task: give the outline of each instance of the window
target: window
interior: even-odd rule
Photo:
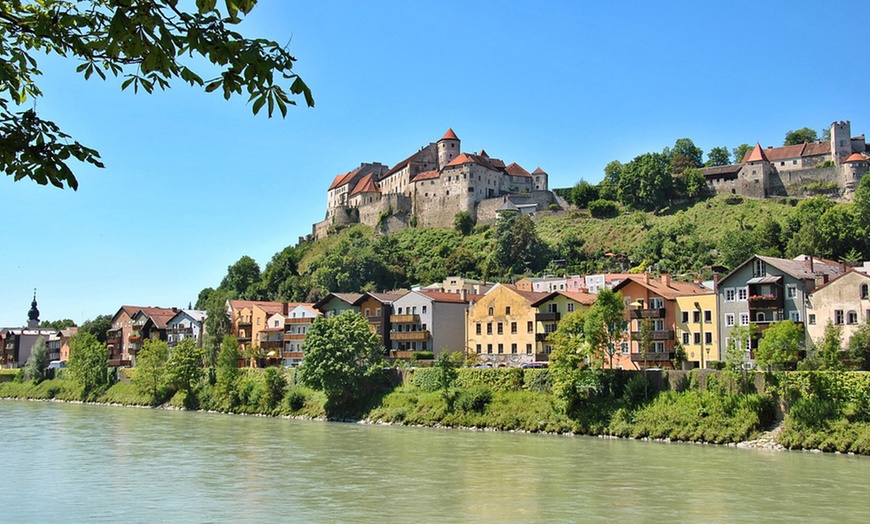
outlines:
[[[756,317],[756,321],[759,322],[765,322],[766,320],[766,316],[764,312],[757,312]]]
[[[533,321],[528,321],[527,324],[527,332],[529,333],[533,333],[534,331],[534,325]]]
[[[517,354],[517,345],[516,343],[512,343],[511,346],[511,354]]]
[[[492,344],[487,344],[487,354],[492,354]]]
[[[834,313],[834,324],[836,325],[840,325],[844,323],[844,314],[843,310],[835,310]]]
[[[548,308],[547,308],[549,313],[558,313],[558,304],[552,303],[550,304],[548,304]]]
[[[482,347],[481,349],[481,344],[477,344],[476,347],[476,353],[479,354],[481,353]]]
[[[494,314],[494,309],[493,307],[489,307],[488,310],[488,315],[491,316]]]
[[[665,331],[665,328],[664,319],[653,319],[652,325],[653,331],[662,332],[660,331]]]
[[[503,344],[501,343],[500,342],[497,346],[498,355],[499,354],[503,354],[504,352]]]
[[[682,335],[682,344],[684,345],[688,345],[690,342],[690,333],[686,332],[683,332]]]
[[[700,323],[700,311],[696,311],[698,310],[692,312],[692,322],[695,323]]]
[[[497,334],[499,335],[503,335],[503,324],[502,322],[498,322],[497,325]]]
[[[732,313],[730,313],[725,315],[725,325],[730,327],[735,325],[735,315]]]
[[[786,289],[786,297],[790,299],[796,298],[797,294],[797,287],[794,285],[788,285]]]
[[[862,299],[866,299],[870,298],[870,287],[868,287],[868,284],[862,284],[860,287],[860,298]]]
[[[687,311],[682,311],[681,314],[681,322],[684,323],[688,323],[689,321],[689,312]]]
[[[753,267],[753,277],[760,277],[765,276],[765,265],[764,261],[760,259],[755,259]]]
[[[693,343],[697,345],[701,343],[701,334],[696,332],[697,333],[693,333]]]
[[[481,323],[476,323],[476,335],[480,335],[482,334]]]
[[[737,289],[737,300],[740,301],[746,301],[748,296],[748,293],[747,288],[743,287]]]
[[[375,311],[375,317],[380,317],[381,315],[381,309],[379,306]]]
[[[705,344],[712,344],[713,340],[712,335],[713,335],[712,332],[705,332],[704,336],[705,342]]]
[[[734,288],[726,288],[725,291],[725,301],[727,302],[731,302],[735,301],[735,299],[736,293]]]
[[[573,302],[569,302],[567,305],[567,312],[569,312],[569,313],[574,311],[574,304]]]
[[[260,325],[261,323],[261,318],[258,317],[257,320],[257,325]]]
[[[816,323],[816,315],[814,314],[809,314],[808,317],[808,323],[811,325],[815,325]]]
[[[620,351],[623,355],[628,354],[629,350],[629,343],[626,341],[622,341],[620,344]]]
[[[510,315],[511,313],[511,308],[510,306],[506,306],[505,309],[505,315]]]
[[[547,323],[549,324],[545,324],[544,329],[545,327],[545,333],[554,333],[557,329],[557,324],[553,323]]]
[[[487,323],[487,335],[491,335],[493,332],[492,327],[492,323],[490,322],[491,323]]]
[[[794,322],[799,322],[801,321],[800,316],[800,311],[791,311],[789,315],[789,318]]]
[[[371,316],[370,311],[371,310],[367,308],[363,311],[365,311],[365,316],[366,318],[370,318]]]
[[[652,342],[652,348],[653,352],[658,353],[663,353],[665,349],[665,347],[664,342],[660,341],[656,342]]]
[[[712,311],[710,310],[705,310],[704,313],[704,323],[708,323],[706,324],[712,323]]]
[[[748,326],[749,324],[749,313],[740,313],[740,325],[743,326]]]
[[[517,322],[511,322],[510,327],[511,325],[511,332],[512,334],[516,334],[518,333]]]
[[[661,297],[651,297],[649,300],[649,308],[652,309],[660,309],[664,308],[664,299]]]
[[[422,313],[425,314],[427,313],[427,307],[428,306],[424,305],[422,307]]]
[[[847,313],[847,323],[851,325],[857,324],[858,322],[858,315],[856,311],[852,310]]]
[[[526,354],[531,354],[532,352],[532,344],[528,344],[527,342],[526,347]]]

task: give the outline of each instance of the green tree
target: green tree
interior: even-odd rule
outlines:
[[[619,181],[618,192],[620,202],[637,209],[647,210],[658,209],[667,205],[671,197],[673,186],[672,170],[670,162],[666,155],[657,153],[647,153],[637,157],[625,166]]]
[[[806,142],[815,142],[818,138],[816,131],[806,127],[796,130],[791,130],[786,133],[783,146],[802,144]]]
[[[687,138],[677,139],[674,146],[670,151],[666,148],[664,154],[669,157],[674,173],[678,174],[683,172],[685,169],[690,167],[699,168],[703,166],[703,150],[697,147],[691,139]]]
[[[863,176],[855,192],[854,201],[857,225],[866,236],[870,234],[870,176]]]
[[[598,348],[594,348],[588,343],[585,331],[586,317],[585,311],[576,311],[565,316],[559,324],[556,331],[548,336],[548,340],[552,345],[552,349],[549,359],[549,368],[554,396],[562,401],[568,407],[578,396],[578,370],[589,361],[598,366],[603,362],[605,353]]]
[[[291,300],[295,296],[299,278],[298,269],[299,251],[291,245],[274,255],[263,271],[261,278],[262,286],[266,298],[270,300],[283,301]]]
[[[870,323],[865,321],[851,337],[848,345],[850,357],[857,361],[860,369],[866,371],[870,371]]]
[[[107,341],[107,334],[112,325],[112,315],[97,315],[94,319],[85,321],[79,328],[78,333],[86,332],[94,335],[99,342],[105,344]]]
[[[547,248],[538,235],[534,222],[528,215],[519,215],[515,214],[503,214],[499,219],[496,230],[497,239],[493,254],[494,260],[505,274],[519,274],[528,270],[535,271],[545,267],[547,263],[546,258]]]
[[[599,197],[599,188],[582,179],[571,189],[570,196],[571,203],[580,208],[586,208],[590,202],[597,200]]]
[[[706,193],[707,189],[706,180],[702,172],[695,167],[689,166],[684,169],[681,173],[675,176],[674,181],[674,187],[675,193],[679,196],[689,198],[696,198],[701,196]]]
[[[25,365],[24,371],[25,379],[40,382],[46,378],[45,374],[48,363],[48,353],[44,337],[39,336],[31,350],[31,354]]]
[[[340,315],[316,319],[307,334],[305,345],[306,354],[299,371],[299,379],[305,385],[325,392],[331,409],[345,404],[360,394],[367,378],[370,377],[382,360],[383,349],[379,338],[372,330],[366,320],[358,313],[348,311]]]
[[[732,329],[725,351],[725,359],[728,369],[734,372],[741,372],[745,369],[746,357],[745,359],[746,351],[750,346],[755,325],[751,324],[748,326],[740,326]]]
[[[184,401],[186,407],[190,408],[196,406],[195,390],[203,376],[204,371],[202,350],[197,348],[193,339],[184,338],[172,350],[166,365],[166,376],[167,384],[175,390],[185,394]]]
[[[445,262],[445,270],[448,275],[459,275],[471,277],[477,277],[479,274],[479,265],[481,261],[478,253],[465,248],[459,248],[450,253]]]
[[[443,398],[450,407],[452,398],[450,390],[458,377],[458,373],[456,369],[457,365],[452,355],[460,355],[457,353],[451,353],[447,351],[443,351],[435,361],[433,367],[435,371],[435,383]]]
[[[239,363],[242,357],[237,338],[231,335],[227,335],[223,337],[217,359],[215,389],[216,405],[220,410],[231,411],[239,405],[238,380],[241,374]]]
[[[705,166],[709,167],[731,165],[731,155],[728,148],[723,146],[724,147],[712,147],[708,153]]]
[[[48,321],[44,321],[40,322],[39,327],[46,328],[52,328],[58,331],[71,327],[75,327],[76,325],[74,321],[70,319],[61,319],[63,320]]]
[[[789,364],[796,362],[805,340],[803,326],[790,320],[784,320],[772,324],[762,334],[755,352],[755,360],[759,366],[768,370],[785,368]]]
[[[754,148],[748,144],[744,143],[733,149],[733,156],[735,164],[742,163],[747,153]]]
[[[834,370],[840,370],[844,369],[842,345],[842,326],[833,324],[833,322],[829,320],[825,327],[822,338],[816,342],[816,356],[820,362],[823,369]]]
[[[218,291],[210,294],[206,307],[206,317],[204,323],[204,342],[203,344],[205,364],[210,368],[214,368],[216,363],[218,352],[220,351],[222,342],[229,333],[231,328],[231,322],[226,309],[226,303],[227,295],[223,292]]]
[[[290,95],[302,95],[309,106],[314,104],[309,88],[292,69],[295,59],[283,45],[262,38],[250,39],[231,29],[256,5],[256,0],[225,0],[225,13],[218,9],[216,0],[197,0],[195,9],[179,7],[177,0],[130,1],[86,0],[75,2],[52,0],[28,1],[4,1],[0,13],[0,60],[3,70],[0,80],[0,140],[0,170],[17,180],[28,177],[38,183],[77,189],[78,183],[66,161],[71,158],[103,168],[98,152],[75,141],[50,120],[44,120],[37,114],[35,101],[43,94],[37,82],[41,73],[36,60],[37,52],[52,53],[79,63],[76,69],[86,80],[95,74],[104,79],[109,75],[124,78],[120,88],[151,93],[155,88],[166,89],[176,79],[204,88],[206,92],[220,91],[226,100],[235,95],[247,96],[256,115],[265,105],[271,117],[275,107],[286,117],[287,106],[297,103]],[[216,75],[211,79],[202,79],[204,70]]]
[[[593,305],[587,312],[584,327],[587,342],[593,354],[607,355],[611,369],[613,368],[614,358],[618,345],[622,339],[627,327],[627,322],[625,318],[625,306],[621,292],[614,293],[611,289],[604,289],[599,292]]]
[[[231,298],[250,300],[255,300],[261,276],[260,268],[254,259],[248,256],[242,256],[238,261],[228,267],[227,274],[223,279],[218,289],[227,292]]]
[[[261,407],[268,412],[272,412],[284,398],[287,386],[287,380],[282,369],[275,367],[268,367],[264,372],[263,378],[264,382],[264,389],[263,394],[260,398]]]
[[[599,197],[602,199],[615,201],[618,200],[618,190],[621,177],[624,170],[624,166],[621,162],[614,160],[607,164],[604,169],[604,176],[598,187],[599,193]]]
[[[108,350],[104,343],[100,342],[93,334],[87,331],[80,331],[70,339],[69,373],[83,388],[83,400],[92,400],[110,384],[110,378],[107,366],[108,356]]]
[[[734,269],[750,257],[759,252],[759,239],[755,232],[751,230],[730,229],[724,233],[717,245],[720,263],[729,269]]]
[[[142,393],[150,396],[152,404],[158,404],[165,399],[166,389],[166,368],[169,352],[167,342],[156,339],[146,339],[143,344],[143,348],[137,353],[135,371],[132,381]]]
[[[207,309],[207,305],[211,294],[215,292],[214,288],[208,287],[202,289],[198,295],[197,300],[194,306],[195,310],[203,310]]]
[[[460,211],[456,213],[453,224],[454,224],[454,229],[462,235],[467,236],[471,233],[475,223],[474,217],[468,211]]]

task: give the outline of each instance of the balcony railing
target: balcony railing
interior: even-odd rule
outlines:
[[[416,314],[408,314],[406,315],[391,315],[389,320],[393,323],[420,323],[420,316]]]
[[[390,358],[407,360],[411,358],[415,351],[397,350],[390,350]]]
[[[283,358],[297,359],[301,359],[304,357],[304,353],[300,351],[284,351],[283,354]]]
[[[663,308],[655,308],[651,309],[630,309],[630,318],[633,319],[656,318],[665,318],[666,314],[666,310]]]
[[[305,340],[306,334],[293,334],[285,333],[283,337],[284,342],[285,341],[300,341]]]
[[[560,313],[556,312],[545,312],[543,313],[536,313],[535,317],[536,321],[541,322],[557,322],[561,319]]]
[[[751,296],[749,298],[749,309],[780,309],[783,305],[783,301],[779,298],[776,297],[772,298],[763,298]]]
[[[535,338],[536,342],[545,342],[547,339],[552,333],[537,333],[536,335],[535,333]]]
[[[260,348],[265,350],[270,349],[283,349],[283,341],[277,340],[279,341],[260,341]]]
[[[398,332],[390,332],[390,339],[396,341],[427,341],[430,337],[430,333],[427,329],[422,331]]]
[[[287,318],[289,319],[285,319],[285,324],[308,324],[312,323],[315,319],[316,318]]]
[[[643,352],[631,353],[631,362],[666,362],[672,360],[674,356],[674,352],[672,351],[656,352],[653,351],[644,353]]]
[[[656,341],[669,340],[673,340],[675,335],[673,330],[667,330],[663,331],[650,331],[650,339]],[[642,338],[640,332],[635,331],[631,333],[631,341],[640,341]]]

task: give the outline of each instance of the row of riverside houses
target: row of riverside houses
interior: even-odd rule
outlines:
[[[758,337],[774,322],[789,319],[804,326],[808,349],[821,338],[827,323],[842,326],[844,347],[861,324],[870,321],[870,262],[857,268],[807,255],[789,259],[755,255],[727,274],[707,284],[674,281],[667,273],[654,278],[648,274],[617,274],[564,277],[522,278],[514,284],[491,284],[455,276],[424,288],[377,293],[330,293],[316,303],[298,303],[227,300],[226,313],[242,350],[252,365],[297,365],[303,360],[305,337],[316,318],[354,311],[362,315],[379,336],[389,359],[409,359],[417,352],[461,352],[487,366],[545,365],[553,348],[549,338],[567,314],[591,308],[600,289],[608,287],[621,294],[626,308],[627,329],[613,359],[613,366],[628,369],[673,367],[680,347],[685,353],[684,368],[710,368],[723,359],[737,327],[755,325],[756,333],[743,350],[746,367],[753,366]],[[186,337],[202,342],[204,311],[152,307],[122,306],[114,316],[108,335],[111,367],[132,366],[145,338],[163,339],[173,346]],[[0,332],[3,365],[17,368],[25,363],[36,340],[42,335],[48,342],[51,359],[67,360],[71,330],[39,329],[35,295],[27,328],[3,328]],[[641,332],[644,322],[648,322],[650,346],[643,352]]]

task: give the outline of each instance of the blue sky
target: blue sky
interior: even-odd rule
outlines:
[[[253,116],[243,98],[228,101],[177,82],[171,90],[150,95],[120,91],[120,81],[81,80],[74,72],[76,64],[53,57],[39,57],[44,95],[36,109],[83,143],[101,151],[106,169],[74,165],[81,186],[76,193],[0,176],[0,280],[0,326],[23,325],[34,288],[38,288],[41,319],[71,318],[77,322],[116,311],[121,304],[188,307],[203,287],[217,286],[231,263],[248,254],[264,266],[274,253],[298,240],[325,214],[326,190],[334,176],[371,160],[393,165],[453,127],[467,152],[481,151],[532,170],[539,166],[550,174],[551,187],[571,186],[581,178],[599,182],[605,164],[669,146],[687,136],[703,149],[751,143],[780,146],[786,131],[807,126],[819,130],[836,120],[851,120],[853,135],[870,131],[870,110],[865,100],[870,76],[864,63],[868,2],[438,2],[377,1],[365,2],[263,0],[239,28],[246,35],[291,42],[297,70],[313,90],[317,107],[291,109],[286,119]]]

